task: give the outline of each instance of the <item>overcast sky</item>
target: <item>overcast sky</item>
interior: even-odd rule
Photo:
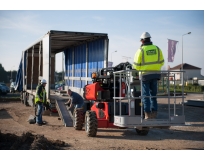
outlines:
[[[170,10],[160,10],[165,8],[160,8],[156,10],[151,10],[150,8],[156,9],[155,7],[149,6],[145,8],[147,4],[144,5],[136,5],[136,9],[133,9],[133,5],[127,6],[122,3],[119,7],[114,6],[108,10],[102,7],[101,10],[97,10],[99,6],[98,7],[84,10],[82,4],[79,10],[76,10],[67,3],[68,9],[64,10],[30,10],[31,3],[28,8],[19,6],[14,10],[10,8],[9,1],[4,7],[0,6],[0,56],[1,54],[0,62],[7,71],[19,69],[18,68],[22,52],[25,49],[31,44],[35,42],[50,30],[74,31],[83,32],[108,33],[109,42],[109,60],[113,59],[114,65],[116,65],[126,60],[126,59],[132,63],[136,52],[140,45],[140,37],[142,33],[146,31],[150,33],[152,38],[151,39],[154,44],[161,48],[165,58],[165,64],[164,69],[166,69],[169,64],[171,68],[182,63],[182,35],[191,32],[191,34],[183,36],[183,62],[201,68],[202,74],[204,76],[204,9],[200,9],[200,2],[197,7],[192,7],[189,3],[189,7],[182,10],[178,7],[175,8],[178,10],[173,10],[175,5],[171,6]],[[168,54],[168,39],[170,39],[178,41],[175,57],[173,63],[167,62]],[[62,70],[61,59],[61,54],[58,54],[56,70],[60,71]],[[37,9],[41,2],[36,1],[34,9]],[[125,9],[130,8],[129,10],[123,10],[123,4]],[[107,1],[103,1],[104,6]],[[56,6],[54,3],[51,8]],[[71,8],[75,10],[67,10]],[[178,1],[171,1],[174,3]]]

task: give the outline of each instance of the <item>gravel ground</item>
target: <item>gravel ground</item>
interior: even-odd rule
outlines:
[[[182,150],[190,151],[199,150],[204,151],[204,107],[189,106],[185,106],[185,126],[172,126],[168,129],[162,129],[152,128],[146,136],[137,135],[135,129],[131,128],[123,129],[114,128],[100,129],[99,127],[96,137],[87,137],[84,130],[80,131],[76,131],[73,127],[64,127],[62,122],[59,117],[58,113],[53,113],[52,116],[48,115],[44,115],[43,118],[47,123],[46,125],[40,126],[33,124],[29,124],[27,120],[30,115],[34,115],[34,108],[24,106],[20,101],[14,101],[10,102],[0,102],[0,149],[3,150],[73,150],[105,150],[103,151],[111,150],[121,150],[125,151],[132,150],[138,150],[142,151],[153,150],[165,150],[169,151]],[[159,107],[159,115],[161,114],[167,102],[167,99],[158,99]],[[188,94],[184,100],[193,99],[203,99],[204,95],[198,94]],[[179,108],[180,99],[175,102]],[[188,154],[192,152],[186,152],[186,157]],[[117,152],[119,155],[124,152]],[[123,155],[117,159],[124,157]],[[196,154],[201,155],[201,152]],[[98,159],[102,158],[101,155]],[[190,156],[186,158],[192,157]]]

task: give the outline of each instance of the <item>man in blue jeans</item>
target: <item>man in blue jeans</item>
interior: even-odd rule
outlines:
[[[70,104],[70,106],[68,108],[69,111],[74,105],[75,107],[76,108],[82,108],[84,104],[84,100],[81,95],[77,94],[79,93],[74,92],[69,89],[68,89],[67,93],[70,97],[70,99],[64,104],[67,104],[65,105]]]
[[[145,115],[145,119],[152,119],[156,118],[157,114],[158,107],[157,100],[156,95],[157,97],[157,82],[161,77],[160,71],[162,66],[164,65],[164,58],[161,49],[157,46],[152,44],[151,39],[150,41],[151,35],[147,32],[143,32],[140,38],[141,43],[142,43],[140,48],[137,51],[134,58],[133,68],[137,70],[139,70],[139,74],[140,78],[142,81],[142,96],[144,96],[142,99]],[[154,97],[151,96],[156,96]]]
[[[47,103],[47,100],[45,87],[47,83],[45,79],[42,79],[40,84],[37,86],[36,90],[35,103],[37,106],[36,120],[36,124],[40,126],[43,124],[46,124],[42,121],[42,117],[43,109],[44,109],[43,106],[44,105]]]

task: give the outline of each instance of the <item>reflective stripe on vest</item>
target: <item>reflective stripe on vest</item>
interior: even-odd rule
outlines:
[[[40,94],[41,98],[42,97],[44,98],[42,100],[44,101],[40,101],[40,98],[37,93],[36,94],[35,99],[35,103],[42,102],[42,103],[46,103],[47,99],[46,101],[46,91],[44,88],[43,90]],[[38,85],[36,89],[36,92],[38,91],[39,85]]]
[[[156,45],[158,52],[158,60],[153,62],[145,62],[144,54],[144,50],[141,48],[140,47],[142,54],[142,61],[143,62],[139,63],[134,62],[134,65],[138,66],[142,66],[156,64],[160,64],[164,62],[164,60],[160,61],[160,51],[158,47]]]

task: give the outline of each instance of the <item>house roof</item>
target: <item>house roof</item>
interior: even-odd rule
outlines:
[[[186,63],[183,63],[183,69],[186,70],[198,69],[202,69],[200,68]],[[171,70],[181,70],[181,66],[182,68],[181,64],[178,65],[172,68],[169,69]]]

